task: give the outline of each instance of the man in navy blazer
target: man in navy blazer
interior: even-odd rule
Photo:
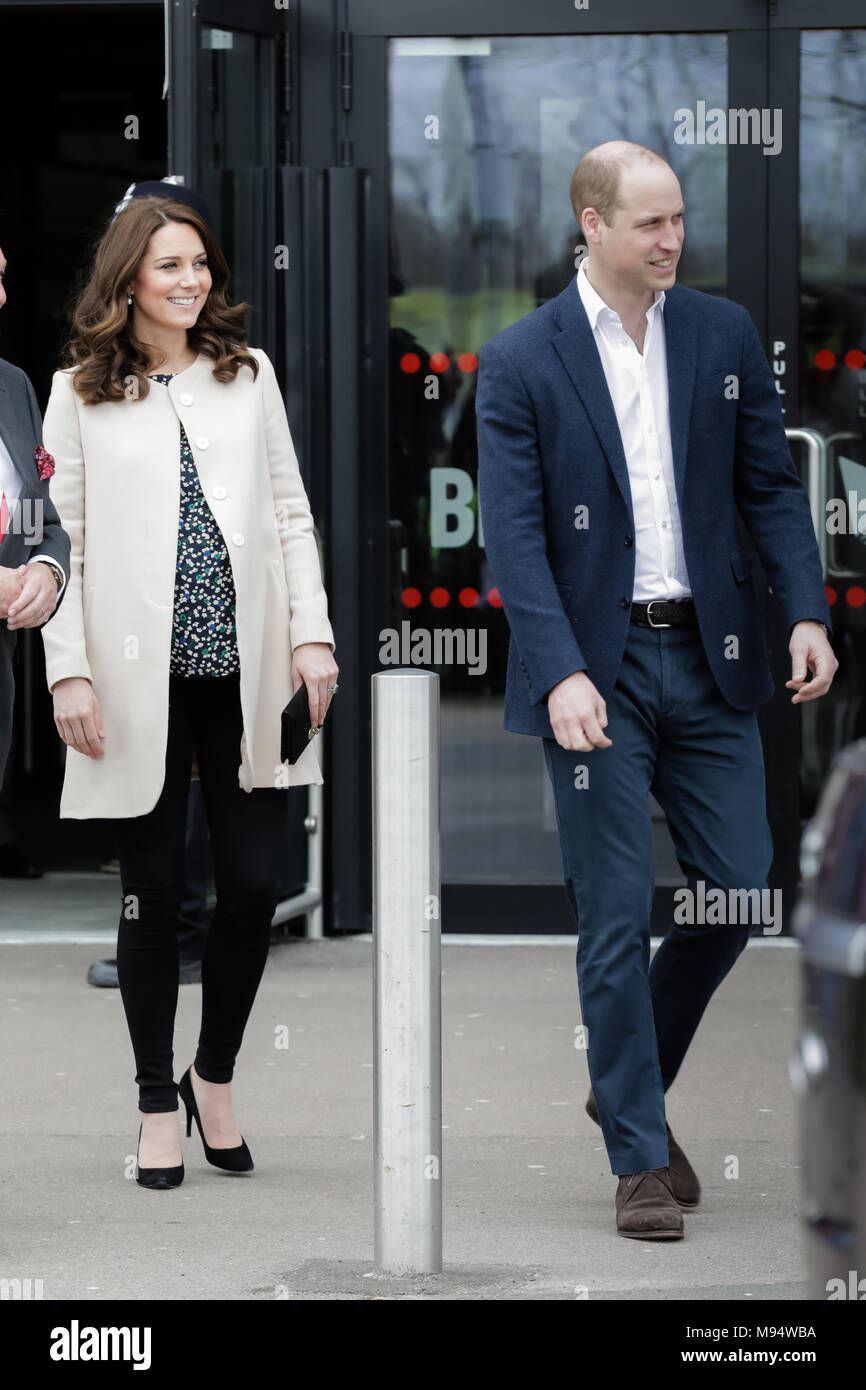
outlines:
[[[17,628],[42,626],[55,612],[65,590],[71,544],[49,495],[48,478],[40,478],[35,449],[41,444],[41,418],[32,385],[25,373],[0,357],[0,784],[3,777],[11,739],[14,701],[13,662]],[[6,262],[0,249],[0,309],[6,302],[4,282]]]
[[[788,627],[794,704],[825,694],[838,665],[829,643],[830,617],[808,499],[788,449],[774,380],[750,315],[738,304],[675,285],[685,226],[682,192],[670,165],[648,148],[619,140],[598,147],[583,157],[571,180],[572,204],[589,252],[564,292],[488,341],[480,353],[476,403],[480,502],[486,551],[510,628],[504,728],[541,738],[554,794],[566,889],[578,923],[577,972],[591,1083],[587,1111],[601,1125],[616,1186],[616,1230],[625,1237],[680,1238],[684,1231],[681,1209],[699,1202],[700,1181],[666,1124],[664,1100],[710,997],[746,945],[774,852],[765,811],[763,758],[755,711],[773,692],[763,622],[736,518],[740,511]],[[687,885],[682,911],[648,963],[654,875],[649,791],[663,807]]]

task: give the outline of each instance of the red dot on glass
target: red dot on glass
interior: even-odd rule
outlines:
[[[846,601],[851,608],[859,608],[866,604],[866,589],[860,586],[850,586],[846,593]]]
[[[866,363],[866,355],[860,349],[852,349],[845,353],[844,361],[847,367],[857,370],[862,369]]]
[[[474,607],[477,604],[479,596],[478,591],[470,587],[461,590],[458,595],[458,600],[461,605],[466,608]]]
[[[414,608],[421,604],[422,596],[420,591],[416,588],[407,588],[402,593],[402,601],[405,607]]]
[[[460,370],[467,373],[473,372],[477,369],[478,363],[478,359],[476,354],[469,352],[464,352],[458,356],[457,363]]]
[[[415,353],[405,353],[400,360],[400,367],[403,372],[409,374],[415,373],[420,369],[421,363],[420,357]]]
[[[437,373],[443,373],[449,368],[449,360],[447,354],[441,352],[432,354],[429,360],[430,369]]]
[[[831,350],[825,349],[817,352],[815,358],[815,364],[820,370],[825,371],[832,369],[836,363],[836,356]]]
[[[492,588],[487,595],[487,601],[492,607],[501,608],[502,606],[502,601],[499,592],[497,588]]]
[[[831,586],[825,586],[825,592],[828,602],[828,606],[832,607],[837,601],[838,596],[835,589]]]
[[[430,594],[430,601],[434,607],[441,608],[445,607],[450,602],[450,595],[448,590],[442,587],[435,587]]]

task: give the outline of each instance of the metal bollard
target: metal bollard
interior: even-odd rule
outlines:
[[[442,1267],[441,978],[439,814],[439,677],[421,669],[400,668],[372,675],[374,1038],[374,1157],[375,1263],[377,1271],[392,1273],[438,1273]]]

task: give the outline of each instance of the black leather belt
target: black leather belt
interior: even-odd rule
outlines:
[[[682,600],[653,600],[646,602],[633,602],[631,607],[630,621],[637,625],[659,628],[672,627],[698,627],[693,601],[689,599]]]

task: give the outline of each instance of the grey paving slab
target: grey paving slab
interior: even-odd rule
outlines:
[[[130,1178],[138,1125],[131,1052],[118,992],[87,987],[85,970],[99,950],[83,944],[0,945],[0,1053],[4,1057],[0,1119],[0,1277],[42,1279],[45,1299],[567,1299],[798,1300],[808,1297],[802,1240],[794,1100],[786,1072],[797,1020],[798,950],[748,949],[716,995],[668,1100],[668,1119],[705,1184],[703,1205],[685,1216],[686,1238],[677,1244],[627,1241],[615,1236],[612,1177],[598,1130],[582,1111],[588,1081],[585,1057],[573,1044],[579,1013],[572,944],[443,946],[444,1161],[444,1273],[410,1280],[378,1276],[373,1265],[371,1126],[372,1089],[371,943],[350,938],[273,946],[236,1072],[236,1112],[257,1164],[252,1176],[224,1175],[206,1165],[196,1133],[183,1141],[186,1181],[174,1192],[143,1191]],[[182,986],[177,1019],[176,1075],[193,1056],[200,1011],[200,986]],[[289,1048],[274,1046],[281,1027],[288,1027]]]

